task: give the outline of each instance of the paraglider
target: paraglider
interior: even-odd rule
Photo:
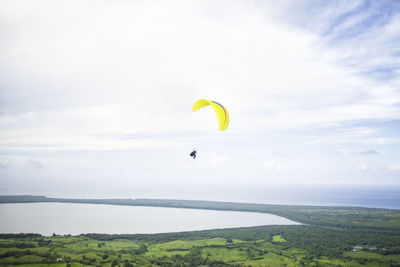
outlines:
[[[218,102],[204,99],[200,99],[193,104],[192,109],[194,112],[201,108],[211,105],[217,116],[218,121],[219,125],[219,130],[224,131],[228,128],[229,122],[229,115],[225,107],[219,103]],[[197,151],[194,149],[189,155],[195,159],[197,155]]]
[[[197,110],[206,106],[211,105],[213,108],[217,116],[219,124],[219,129],[222,131],[226,130],[229,124],[229,115],[227,111],[224,106],[217,102],[209,100],[201,99],[200,99],[193,104],[192,109],[193,111],[197,111]]]
[[[192,149],[194,150],[190,153],[190,156],[194,159],[195,159],[197,155],[196,156],[197,152],[196,149]]]

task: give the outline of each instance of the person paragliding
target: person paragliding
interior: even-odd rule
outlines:
[[[192,149],[194,150],[190,153],[190,155],[194,160],[196,158],[197,154],[197,153],[196,149]]]
[[[200,99],[193,104],[192,109],[194,112],[202,108],[207,106],[211,106],[216,114],[218,120],[219,128],[221,131],[225,131],[228,127],[229,123],[229,116],[228,112],[224,106],[219,103],[218,102],[204,99]],[[197,155],[197,152],[195,148],[189,155],[195,159]]]

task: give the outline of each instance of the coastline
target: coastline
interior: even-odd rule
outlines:
[[[400,210],[375,208],[370,208],[339,206],[313,206],[291,205],[262,204],[231,202],[223,202],[196,200],[153,199],[90,199],[56,198],[49,198],[45,196],[21,195],[2,195],[0,198],[0,203],[23,203],[46,202],[101,204],[117,205],[163,207],[180,208],[214,210],[239,211],[265,213],[276,215],[304,224],[319,226],[338,228],[376,229],[379,224],[379,228],[400,230]]]

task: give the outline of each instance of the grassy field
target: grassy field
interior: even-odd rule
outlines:
[[[273,242],[286,242],[286,240],[284,238],[283,239],[281,235],[274,235],[272,239]]]
[[[204,231],[173,234],[175,233],[152,235],[91,235],[69,236],[53,236],[49,237],[25,235],[0,235],[0,266],[145,266],[384,266],[400,266],[400,253],[386,254],[388,248],[365,249],[354,251],[352,246],[338,249],[334,242],[329,238],[335,230],[318,227],[292,226],[299,229],[289,230],[291,226],[259,227]],[[292,233],[304,233],[304,228],[311,234],[301,237],[297,237],[305,242],[314,243],[322,247],[323,242],[332,242],[332,250],[316,250],[311,246],[302,246]],[[225,238],[234,235],[244,238]],[[255,234],[253,238],[249,238],[249,232]],[[259,235],[260,231],[264,231],[264,235]],[[56,262],[61,259],[65,262]],[[310,233],[317,232],[315,236]]]

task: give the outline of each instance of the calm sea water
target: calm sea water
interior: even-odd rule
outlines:
[[[37,233],[45,235],[58,234],[70,234],[75,235],[83,233],[129,234],[142,233],[160,233],[198,230],[266,225],[294,225],[299,223],[275,215],[258,213],[246,212],[220,211],[188,209],[106,205],[59,203],[19,203],[17,204],[0,204],[0,233]]]
[[[398,187],[379,186],[371,187],[352,187],[339,186],[335,187],[314,187],[304,188],[288,195],[285,201],[280,201],[280,204],[286,204],[303,205],[332,206],[343,206],[364,207],[375,208],[396,209],[400,209],[400,188]]]
[[[198,199],[222,201],[229,201],[253,203],[272,204],[295,205],[335,206],[367,207],[372,208],[400,209],[400,186],[389,186],[385,185],[379,186],[362,186],[328,185],[324,186],[318,185],[298,185],[294,186],[290,185],[285,186],[281,185],[277,186],[260,186],[256,188],[249,186],[243,186],[241,192],[236,192],[230,189],[226,192],[234,192],[236,194],[211,197],[209,196],[201,198],[196,196],[193,198]]]

